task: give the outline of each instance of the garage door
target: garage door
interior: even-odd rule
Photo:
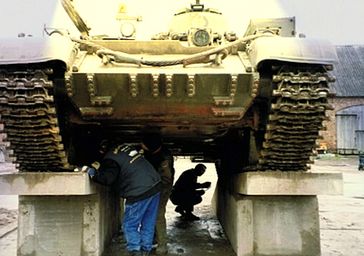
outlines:
[[[337,114],[336,116],[337,132],[337,152],[340,154],[356,154],[357,152],[356,140],[355,135],[356,137],[356,132],[358,129],[358,116],[354,114]]]

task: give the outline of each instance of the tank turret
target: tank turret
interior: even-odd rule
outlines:
[[[178,40],[182,42],[187,42],[189,46],[195,46],[200,47],[205,46],[218,45],[227,42],[236,40],[236,34],[230,31],[226,18],[221,12],[216,9],[209,8],[205,8],[204,4],[202,4],[197,0],[195,4],[191,4],[190,8],[185,8],[175,13],[169,27],[168,32],[160,33],[154,36],[153,39],[172,40]]]

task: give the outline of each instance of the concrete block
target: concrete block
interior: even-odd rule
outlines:
[[[102,255],[104,248],[111,240],[112,236],[118,230],[119,224],[119,212],[118,205],[119,199],[114,196],[105,190],[93,195],[79,196],[19,196],[18,238],[18,243],[17,256],[39,255],[46,256],[62,255],[73,256],[98,256]]]
[[[103,252],[106,245],[110,242],[113,235],[119,230],[120,220],[120,214],[119,197],[111,192],[109,188],[92,182],[86,173],[70,173],[47,172],[33,173],[27,172],[19,173],[0,174],[0,194],[10,195],[14,194],[19,196],[18,233],[18,256],[40,255],[45,256],[61,255],[74,256],[100,256]]]
[[[20,172],[16,173],[0,174],[0,194],[5,195],[89,195],[97,193],[99,186],[91,181],[86,173],[64,172],[40,172],[36,173],[28,172]]]
[[[220,223],[224,229],[224,231],[231,244],[233,249],[237,252],[237,255],[246,255],[240,252],[248,251],[253,252],[254,250],[254,236],[252,236],[253,232],[253,211],[252,201],[245,200],[238,200],[237,195],[230,194],[229,196],[218,193],[218,187],[216,187],[212,201],[212,205],[218,218]]]
[[[270,255],[291,256],[305,255],[306,256],[316,256],[320,255],[320,242],[319,225],[318,204],[316,196],[245,196],[224,190],[220,187],[215,190],[213,205],[221,224],[237,255],[238,256],[266,256]]]
[[[324,173],[302,172],[247,172],[243,173],[239,173],[234,177],[233,182],[234,192],[245,195],[341,195],[343,192],[342,173]]]
[[[311,256],[320,255],[320,240],[319,225],[318,204],[316,196],[275,196],[265,197],[254,197],[253,201],[254,221],[254,240],[255,254],[260,255],[309,255]],[[250,198],[242,200],[252,200]]]
[[[18,238],[18,255],[45,255],[43,256],[58,255],[74,255],[79,255],[79,249],[82,245],[82,217],[82,199],[74,197],[53,198],[49,197],[19,197]]]

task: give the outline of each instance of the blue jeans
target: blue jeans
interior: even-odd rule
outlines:
[[[159,202],[160,198],[160,193],[159,193],[148,198],[134,203],[125,205],[125,210],[123,224],[123,228],[125,237],[127,244],[127,250],[130,251],[151,251],[152,247],[153,240],[158,209]]]

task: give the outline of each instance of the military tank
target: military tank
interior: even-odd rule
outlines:
[[[155,35],[149,40],[138,40],[135,36],[135,27],[128,17],[120,18],[122,22],[120,36],[91,36],[90,29],[81,17],[70,0],[61,0],[61,4],[79,31],[78,36],[73,36],[61,29],[49,29],[43,37],[30,37],[22,35],[18,37],[2,39],[0,45],[0,143],[4,145],[21,171],[71,171],[76,166],[87,164],[98,156],[98,147],[102,141],[138,143],[143,132],[149,129],[158,130],[175,155],[190,156],[195,160],[215,162],[220,176],[243,171],[303,171],[307,170],[328,110],[329,83],[334,80],[329,74],[336,60],[336,54],[332,45],[324,40],[297,37],[294,17],[251,20],[245,34],[239,37],[230,30],[222,13],[197,1],[174,15],[169,29]]]

